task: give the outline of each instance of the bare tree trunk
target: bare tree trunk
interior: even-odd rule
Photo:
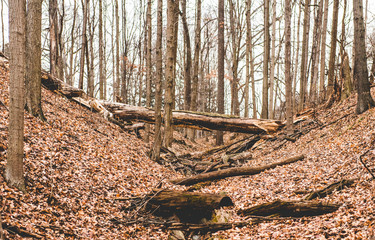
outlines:
[[[297,97],[296,99],[297,83],[297,72],[299,64],[300,54],[299,56],[300,44],[300,29],[301,15],[302,9],[300,5],[299,6],[298,16],[297,25],[297,32],[296,43],[297,47],[295,57],[295,67],[293,77],[293,98],[292,102],[293,106],[293,111],[295,111],[297,106],[296,107],[296,103]]]
[[[323,1],[319,1],[319,3],[317,13],[314,24],[313,36],[312,57],[311,79],[310,86],[310,93],[309,95],[310,103],[314,105],[317,104],[317,87],[318,79],[319,61],[320,51],[321,33],[322,21],[323,5]]]
[[[186,17],[186,1],[188,0],[183,0],[182,3],[182,18],[184,33],[184,38],[186,46],[185,66],[184,69],[184,108],[185,110],[189,110],[191,105],[191,68],[192,64],[191,47],[190,35],[189,32],[188,25]]]
[[[368,80],[367,58],[366,54],[365,35],[365,29],[363,17],[363,5],[362,0],[353,0],[354,31],[354,36],[355,40],[354,45],[355,54],[354,65],[354,77],[358,83],[357,92],[358,94],[357,101],[356,113],[358,114],[362,113],[366,111],[370,108],[375,106],[374,101],[370,93],[370,84]]]
[[[224,56],[225,52],[224,43],[224,29],[225,25],[224,18],[224,0],[218,0],[218,72],[217,103],[217,107],[218,113],[223,114],[224,112]],[[216,145],[222,145],[223,143],[223,132],[219,131],[217,131],[216,141]]]
[[[74,36],[76,21],[77,10],[76,1],[74,1],[73,14],[73,19],[71,31],[71,42],[70,57],[69,76],[68,80],[68,84],[72,86],[74,85],[74,65],[73,67],[74,54],[75,36]]]
[[[251,0],[247,0],[246,5],[246,72],[245,91],[245,102],[244,117],[247,118],[249,117],[249,94],[250,74],[250,55],[251,41],[250,43],[251,37]]]
[[[81,37],[81,49],[80,66],[79,83],[78,87],[79,89],[83,89],[84,74],[85,58],[87,48],[86,43],[87,45],[87,38],[86,34],[87,24],[87,15],[88,11],[87,8],[89,0],[84,0],[82,7],[83,9],[83,21]]]
[[[146,15],[147,21],[146,20],[147,24],[147,43],[146,64],[146,105],[147,107],[151,107],[151,97],[152,67],[152,19],[151,12],[152,4],[152,0],[148,0],[147,7],[147,17]],[[145,141],[149,143],[149,135],[150,127],[147,123],[146,128],[146,137]]]
[[[50,35],[50,73],[55,76],[61,79],[59,75],[60,70],[59,69],[59,35],[58,14],[58,5],[57,0],[49,0],[49,21],[50,27],[49,25]]]
[[[310,15],[310,9],[309,11],[310,0],[305,0],[304,11],[304,18],[302,48],[301,68],[300,71],[300,91],[299,110],[303,110],[306,98],[307,75],[306,73],[307,71],[307,63],[308,49],[309,37]]]
[[[40,0],[29,0],[27,4],[27,9],[26,44],[26,75],[25,79],[26,91],[26,108],[33,116],[38,117],[43,120],[45,120],[42,109],[41,104],[41,37],[41,26],[42,8],[42,4]]]
[[[328,9],[329,4],[329,0],[323,0],[325,1],[324,6],[324,17],[322,31],[321,51],[320,70],[320,74],[319,93],[319,97],[320,103],[325,101],[324,100],[326,99],[325,92],[325,69],[326,43],[327,29],[328,17],[328,13],[329,7]]]
[[[249,48],[250,68],[250,76],[251,80],[252,96],[253,114],[253,118],[256,119],[257,117],[257,109],[256,98],[255,79],[255,69],[254,65],[253,48],[253,39],[251,30],[252,28],[251,19],[248,20],[250,20],[248,23],[248,37],[249,37],[247,41],[250,43]],[[248,4],[249,11],[251,12],[251,0],[247,0],[249,1]]]
[[[87,56],[89,56],[87,60],[88,68],[88,80],[87,93],[90,97],[94,97],[94,74],[95,76],[94,69],[94,57],[95,59],[93,43],[95,28],[95,9],[94,2],[92,7],[93,11],[93,15],[94,14],[91,18],[90,13],[88,13],[88,18],[90,19],[88,22],[89,37],[87,45],[88,49],[87,54]]]
[[[99,0],[99,85],[100,99],[106,99],[104,88],[105,88],[105,78],[106,78],[105,74],[104,65],[105,57],[104,52],[103,33],[103,11],[102,0]]]
[[[162,119],[161,111],[162,101],[162,79],[163,75],[162,48],[162,41],[163,23],[163,19],[162,15],[163,11],[163,0],[158,0],[157,5],[157,30],[156,49],[155,47],[156,53],[156,57],[155,61],[156,65],[156,78],[155,101],[155,132],[153,150],[151,158],[158,163],[160,160],[160,151],[162,143],[162,133],[161,129]]]
[[[193,76],[192,81],[192,89],[190,110],[192,111],[196,111],[197,110],[198,90],[198,83],[199,65],[201,46],[201,0],[197,0],[196,9],[196,24],[195,35],[194,56]]]
[[[285,40],[285,75],[286,106],[286,110],[287,128],[288,134],[292,134],[293,132],[293,120],[292,97],[292,87],[291,64],[291,17],[292,13],[291,6],[291,0],[286,0],[285,3],[285,23],[286,27]]]
[[[270,86],[269,95],[270,93],[269,100],[269,118],[274,119],[274,106],[273,102],[274,96],[274,88],[275,82],[274,84],[275,78],[275,64],[276,44],[275,46],[276,40],[276,10],[277,4],[276,0],[273,0],[272,5],[272,31],[271,50],[271,56],[270,75]]]
[[[2,32],[2,52],[6,51],[5,50],[5,38],[4,23],[4,7],[3,0],[1,0],[1,16]]]
[[[175,33],[177,29],[178,19],[178,6],[179,0],[167,0],[167,36],[166,65],[165,76],[166,80],[165,99],[165,134],[164,145],[169,148],[172,144],[173,138],[172,114],[173,106],[173,92],[175,77],[175,63],[176,65],[175,56],[175,51],[177,47],[177,38],[175,37]]]
[[[115,40],[116,52],[115,61],[116,69],[114,80],[115,81],[114,83],[113,92],[114,98],[116,101],[116,96],[120,96],[120,87],[121,89],[120,82],[120,49],[119,40],[120,36],[119,23],[119,13],[118,0],[115,0],[115,18],[116,24],[115,22],[116,34]],[[127,99],[124,100],[127,101]]]
[[[337,33],[337,28],[339,4],[339,0],[334,0],[332,25],[331,36],[331,48],[329,62],[328,82],[327,91],[327,97],[329,97],[333,92],[334,83],[335,79],[335,65],[336,53]]]
[[[270,43],[269,22],[269,4],[270,0],[264,0],[264,47],[263,68],[263,80],[262,101],[262,105],[261,118],[266,119],[270,116],[268,116],[269,92],[268,94],[269,88],[269,81],[268,79],[269,75],[268,71],[269,67],[268,66],[270,58]]]
[[[7,160],[5,172],[5,178],[9,185],[24,191],[25,189],[25,183],[23,167],[23,152],[24,144],[23,140],[24,136],[24,109],[25,99],[24,94],[25,90],[24,83],[25,85],[26,55],[26,0],[13,0],[9,2],[9,40],[10,59],[9,63],[10,67],[10,73],[9,80],[10,84],[9,89],[9,97],[10,101],[9,106],[9,123],[8,128],[9,134]]]

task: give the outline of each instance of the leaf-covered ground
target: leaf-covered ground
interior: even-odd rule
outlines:
[[[136,135],[124,132],[117,126],[107,122],[98,114],[92,113],[83,107],[53,92],[43,90],[43,109],[48,122],[42,122],[25,113],[25,174],[27,182],[27,194],[8,187],[4,181],[3,174],[6,162],[6,156],[8,113],[7,107],[0,105],[0,210],[3,226],[7,226],[5,232],[7,239],[21,239],[18,228],[32,234],[48,239],[167,239],[169,233],[157,226],[128,225],[124,224],[134,214],[126,211],[126,204],[115,199],[137,196],[147,193],[162,182],[164,187],[176,188],[166,180],[182,176],[150,160],[147,155],[149,145],[138,139]],[[236,210],[279,199],[286,200],[294,200],[302,198],[307,192],[318,189],[344,178],[357,179],[355,186],[336,192],[318,201],[343,204],[338,211],[323,216],[276,220],[214,233],[209,236],[218,239],[369,239],[375,236],[375,181],[371,181],[371,176],[359,161],[359,156],[366,151],[371,150],[362,158],[375,174],[375,108],[360,115],[354,115],[355,95],[349,99],[336,105],[331,110],[321,110],[316,113],[315,121],[324,125],[342,117],[348,115],[337,122],[324,127],[314,129],[294,142],[288,142],[275,151],[279,142],[266,142],[258,146],[253,153],[253,159],[245,163],[250,166],[274,162],[294,155],[303,154],[307,157],[299,162],[269,170],[255,176],[235,177],[217,181],[199,191],[213,193],[226,192],[235,203],[234,209],[230,211],[230,221],[240,221],[245,219],[235,214]],[[3,66],[0,70],[0,101],[8,107],[8,75],[7,68]],[[200,139],[196,149],[201,150],[203,145],[210,146],[206,139]],[[176,144],[175,149],[182,151],[181,146]]]

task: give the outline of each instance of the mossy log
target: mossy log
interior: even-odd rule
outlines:
[[[328,186],[320,190],[314,191],[305,197],[305,200],[312,200],[316,198],[323,198],[331,193],[336,190],[340,190],[344,188],[346,186],[352,186],[350,185],[354,184],[354,180],[350,179],[349,180],[343,179]]]
[[[171,180],[172,183],[180,185],[192,185],[200,182],[209,181],[230,177],[244,175],[254,175],[262,172],[266,170],[296,162],[300,160],[304,159],[304,155],[298,155],[279,162],[263,166],[255,167],[238,167],[222,170],[200,174],[186,178],[178,179]]]
[[[211,219],[214,210],[222,207],[234,205],[230,197],[225,195],[201,193],[194,193],[183,191],[162,190],[152,194],[147,195],[149,199],[144,209],[151,212],[155,215],[167,218],[175,215],[183,222],[197,223],[203,218]]]
[[[276,120],[272,120],[252,119],[226,115],[207,113],[183,111],[173,111],[173,119],[172,124],[177,127],[190,128],[204,130],[220,130],[224,131],[259,134],[275,132],[284,126],[283,122]],[[155,114],[153,110],[143,107],[132,106],[118,103],[115,104],[111,103],[102,103],[109,111],[113,112],[115,117],[117,117],[123,120],[133,120],[142,121],[148,123],[155,123]]]
[[[237,213],[241,215],[269,216],[273,215],[275,216],[288,217],[292,217],[315,216],[333,212],[337,210],[341,206],[337,204],[330,204],[313,201],[286,201],[276,200],[276,201],[269,203],[260,204],[247,209],[240,209]]]

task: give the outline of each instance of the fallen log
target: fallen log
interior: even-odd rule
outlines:
[[[332,204],[324,203],[313,201],[287,201],[275,200],[277,201],[262,204],[251,207],[247,209],[240,209],[237,213],[244,216],[248,215],[263,216],[271,216],[292,217],[315,216],[333,212],[337,210],[341,206],[337,204]]]
[[[225,195],[201,193],[194,193],[183,191],[161,190],[163,191],[157,191],[156,193],[148,195],[149,200],[147,200],[147,204],[145,206],[145,210],[153,213],[154,215],[163,217],[164,218],[168,218],[175,215],[183,222],[197,223],[203,218],[210,219],[215,209],[227,206],[232,206],[234,205],[230,197]]]
[[[349,180],[343,179],[328,186],[320,190],[314,191],[307,195],[304,199],[307,200],[312,200],[316,198],[322,198],[328,195],[334,191],[343,189],[346,186],[352,186],[350,185],[354,184],[354,180],[350,179]]]
[[[41,80],[42,85],[48,89],[49,90],[54,91],[58,90],[59,91],[64,95],[69,98],[74,97],[81,97],[84,93],[85,92],[81,89],[70,86],[59,79],[53,76],[47,72],[46,71],[42,71]]]
[[[252,119],[226,115],[218,114],[183,111],[173,111],[173,119],[172,124],[177,127],[190,128],[204,130],[218,130],[235,132],[259,134],[275,132],[284,126],[283,122],[276,120],[272,120]],[[135,120],[153,124],[155,121],[155,114],[153,110],[143,107],[139,107],[116,103],[117,104],[109,103],[103,103],[101,104],[115,114],[114,116],[124,120]]]
[[[218,171],[195,175],[195,176],[184,178],[171,180],[172,183],[179,185],[192,185],[200,182],[209,181],[230,177],[244,175],[254,175],[266,170],[285,165],[304,159],[304,155],[298,155],[300,156],[295,156],[282,161],[267,165],[258,167],[237,167]]]

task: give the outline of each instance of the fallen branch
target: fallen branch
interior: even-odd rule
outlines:
[[[331,204],[312,201],[285,201],[277,200],[269,203],[260,204],[247,209],[242,209],[237,212],[238,214],[243,215],[272,216],[292,217],[315,216],[333,212],[337,210],[341,206],[337,204]]]
[[[24,230],[17,226],[13,226],[6,223],[3,223],[2,226],[3,229],[7,230],[7,231],[18,235],[25,238],[33,238],[40,239],[44,238],[44,236],[34,233]]]
[[[351,186],[354,182],[354,180],[350,179],[349,180],[343,179],[328,186],[320,190],[314,191],[312,192],[303,199],[308,200],[312,200],[316,198],[323,198],[336,190],[340,190],[344,188],[346,186]]]
[[[257,167],[239,167],[233,168],[212,172],[201,174],[186,178],[171,180],[172,183],[179,185],[192,185],[201,182],[214,180],[221,179],[228,177],[244,175],[254,175],[266,170],[296,162],[300,160],[304,159],[304,155],[299,155],[279,162],[263,166]]]
[[[375,180],[375,176],[367,166],[362,159],[363,156],[367,154],[370,150],[367,150],[366,152],[360,155],[359,159],[362,164],[363,164],[365,168],[373,178],[373,180]]]

